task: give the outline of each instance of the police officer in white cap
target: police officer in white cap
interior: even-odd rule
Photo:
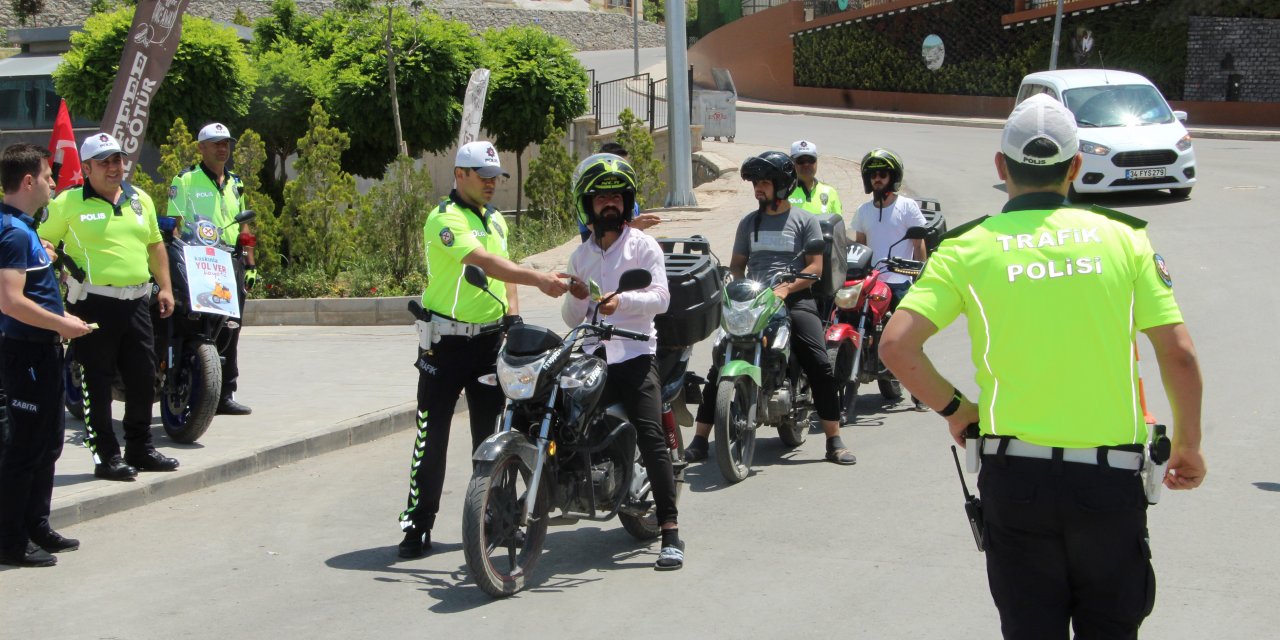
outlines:
[[[542,272],[520,266],[508,260],[508,229],[503,216],[490,205],[499,179],[509,175],[501,166],[496,149],[487,141],[476,141],[463,145],[457,153],[454,172],[456,187],[428,216],[424,229],[424,250],[429,279],[420,303],[431,317],[420,325],[417,404],[418,431],[411,464],[409,497],[399,522],[405,535],[397,550],[401,558],[416,558],[431,550],[431,534],[443,486],[450,425],[458,397],[464,389],[467,393],[473,449],[494,431],[505,400],[500,388],[479,383],[478,377],[495,373],[502,328],[520,320],[516,284],[535,286],[548,296],[559,297],[569,289],[564,274]],[[474,265],[485,269],[493,296],[463,281],[464,266]],[[506,300],[505,310],[495,297]]]
[[[240,177],[226,168],[230,156],[232,139],[230,129],[220,123],[211,123],[199,130],[197,140],[201,160],[174,177],[169,190],[169,215],[183,217],[187,225],[194,229],[198,218],[208,220],[223,230],[222,240],[234,248],[232,261],[239,290],[240,315],[242,319],[248,289],[252,289],[256,279],[252,234],[242,233],[239,224],[234,223],[235,216],[245,209],[244,186]],[[244,415],[251,413],[251,408],[236,401],[234,395],[238,387],[238,343],[240,327],[228,327],[228,338],[221,352],[223,358],[221,395],[217,410],[217,414]]]
[[[816,179],[818,150],[816,144],[807,140],[797,140],[791,146],[791,159],[795,166],[798,180],[796,188],[787,196],[792,206],[817,215],[834,214],[838,215],[842,213],[840,200],[836,188]]]

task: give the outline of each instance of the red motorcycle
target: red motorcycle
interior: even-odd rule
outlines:
[[[836,293],[827,324],[826,345],[839,393],[843,424],[853,423],[856,413],[855,409],[859,385],[875,381],[884,399],[895,400],[902,398],[901,384],[881,362],[878,353],[879,339],[890,317],[891,290],[881,278],[886,271],[917,278],[924,267],[924,262],[891,256],[870,268],[871,250],[860,243],[850,243],[847,256],[847,275],[843,287]],[[911,227],[899,242],[928,238],[929,231],[923,227]]]

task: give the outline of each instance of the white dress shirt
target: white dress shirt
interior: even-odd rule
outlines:
[[[659,245],[652,237],[627,225],[607,251],[601,248],[594,237],[576,247],[569,259],[568,273],[584,281],[596,281],[603,295],[615,291],[622,273],[632,269],[646,269],[652,274],[652,283],[646,288],[617,295],[618,305],[614,314],[600,317],[618,328],[650,335],[650,339],[646,342],[617,337],[604,341],[606,360],[610,364],[622,362],[639,356],[656,354],[655,316],[667,310],[670,300],[664,263],[664,256]],[[562,306],[562,319],[572,328],[590,317],[598,304],[588,297],[580,300],[570,294],[565,296]]]

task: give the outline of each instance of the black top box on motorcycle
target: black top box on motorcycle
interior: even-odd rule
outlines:
[[[824,297],[832,297],[844,284],[846,272],[846,255],[849,242],[843,218],[838,214],[816,215],[817,216],[825,244],[822,277],[811,286],[815,296]]]
[[[929,198],[919,198],[917,202],[926,221],[925,227],[929,230],[929,234],[925,239],[926,251],[931,254],[938,246],[942,237],[947,231],[947,225],[939,201]]]
[[[697,235],[691,238],[657,238],[663,251],[670,301],[667,311],[654,319],[659,348],[693,345],[711,335],[720,322],[720,294],[723,282],[718,261],[712,253],[709,240]]]
[[[872,251],[866,245],[856,242],[850,242],[846,255],[846,280],[860,280],[868,276],[872,268]]]

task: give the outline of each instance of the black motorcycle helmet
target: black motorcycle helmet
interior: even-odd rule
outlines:
[[[787,154],[777,151],[767,151],[757,156],[746,159],[743,164],[740,171],[741,178],[746,181],[769,180],[774,188],[774,200],[786,200],[797,184],[797,176],[794,163]]]
[[[887,149],[879,148],[871,151],[863,157],[860,169],[864,185],[864,192],[870,195],[873,191],[871,180],[871,174],[878,170],[887,170],[890,174],[890,185],[888,191],[898,193],[900,190],[905,170],[904,164],[897,154]]]
[[[583,160],[575,170],[573,178],[573,195],[577,218],[583,224],[594,224],[594,212],[591,199],[596,193],[611,192],[621,192],[623,196],[623,221],[631,221],[634,212],[638,180],[635,171],[625,159],[610,153],[597,153]]]

